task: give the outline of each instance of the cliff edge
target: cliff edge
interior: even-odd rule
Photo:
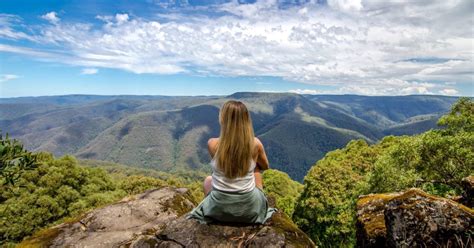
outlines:
[[[22,242],[18,247],[145,247],[264,247],[315,247],[314,243],[284,214],[280,212],[275,213],[273,217],[263,225],[213,224],[208,225],[199,223],[195,220],[186,220],[183,215],[190,211],[196,205],[191,200],[188,189],[167,187],[159,189],[150,190],[141,194],[126,198],[119,202],[90,212],[79,218],[39,232]]]

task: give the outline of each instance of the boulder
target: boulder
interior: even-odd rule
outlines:
[[[266,247],[270,248],[283,247],[316,247],[309,237],[297,227],[284,213],[278,211],[273,214],[272,218],[263,225],[248,225],[223,223],[209,224],[201,224],[195,220],[189,220],[182,218],[173,221],[162,231],[157,232],[158,239],[169,242],[177,247]]]
[[[360,197],[357,203],[357,241],[358,247],[467,247],[471,245],[474,233],[473,221],[474,215],[474,210],[451,200],[430,195],[418,189],[411,189],[401,193],[368,195]]]
[[[357,204],[356,238],[357,247],[368,247],[372,248],[380,247],[384,247],[386,243],[386,229],[384,215],[384,211],[388,202],[397,196],[401,195],[401,193],[392,193],[388,194],[373,194],[360,196]]]
[[[22,242],[19,246],[56,247],[107,247],[118,246],[129,243],[137,236],[145,234],[153,234],[167,223],[189,211],[194,207],[187,189],[178,189],[166,187],[161,189],[150,190],[138,195],[128,197],[117,203],[101,208],[94,210],[75,220],[41,231],[30,238]]]
[[[447,199],[430,195],[418,189],[411,189],[389,201],[384,214],[387,231],[387,244],[391,247],[465,247],[468,245],[473,245],[472,240],[474,233],[474,210],[463,205]]]
[[[119,202],[90,212],[77,219],[39,232],[22,242],[18,247],[131,247],[135,248],[168,247],[302,247],[315,247],[314,243],[285,215],[280,212],[275,213],[273,217],[263,225],[249,225],[225,223],[209,224],[201,224],[194,220],[185,219],[185,213],[189,212],[195,205],[188,190],[183,188],[179,189],[169,187],[165,188],[150,190],[142,194],[126,198]]]

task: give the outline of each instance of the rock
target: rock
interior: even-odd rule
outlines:
[[[32,237],[22,242],[19,246],[54,247],[109,247],[132,243],[135,238],[143,234],[153,235],[158,230],[164,227],[165,224],[191,210],[195,206],[190,200],[189,193],[180,189],[166,187],[161,189],[150,190],[135,196],[129,197],[117,203],[101,208],[92,211],[88,213],[76,220],[56,226],[36,234]],[[143,244],[137,247],[148,247]],[[136,247],[141,243],[135,243]],[[148,243],[143,240],[142,243]]]
[[[157,232],[158,239],[173,242],[183,247],[284,247],[315,247],[315,245],[304,232],[303,232],[282,212],[279,211],[273,214],[272,218],[263,225],[222,224],[201,224],[197,221],[192,219],[188,220],[183,217],[173,221],[162,231]]]
[[[129,247],[132,248],[150,248],[157,247],[160,242],[154,235],[145,235],[134,238],[136,239],[132,242],[131,242]]]
[[[392,247],[462,247],[472,244],[472,236],[474,233],[474,210],[463,205],[447,199],[430,195],[418,189],[412,189],[407,191],[402,195],[396,197],[389,202],[385,211],[385,221],[387,229],[387,244]]]
[[[190,193],[185,189],[166,188],[151,190],[141,194],[127,198],[115,204],[91,211],[76,220],[53,227],[40,232],[22,242],[18,247],[131,247],[136,248],[167,247],[171,248],[182,247],[315,247],[314,243],[285,215],[280,212],[275,213],[273,217],[263,225],[223,224],[201,224],[194,220],[187,220],[184,215],[194,207]]]
[[[463,191],[464,191],[462,196],[461,203],[471,208],[473,208],[474,206],[474,175],[473,177],[472,175],[465,178],[464,177],[462,181]]]
[[[473,221],[474,215],[474,210],[463,205],[447,199],[430,195],[418,189],[411,189],[402,193],[369,195],[360,197],[357,203],[357,243],[358,247],[465,247],[472,246],[472,236],[474,233]]]
[[[361,196],[357,202],[357,210],[356,233],[357,247],[384,247],[386,242],[386,231],[384,215],[384,211],[388,202],[401,194],[399,193],[392,193],[390,194],[373,194]]]

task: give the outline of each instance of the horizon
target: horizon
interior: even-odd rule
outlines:
[[[170,0],[116,1],[72,1],[66,2],[21,0],[13,2],[0,1],[0,98],[76,95],[100,95],[219,96],[226,96],[239,92],[288,93],[320,95],[400,96],[415,95],[474,96],[474,73],[473,48],[474,2],[468,0],[450,1],[412,2],[356,0],[305,0],[301,1],[273,0],[192,0],[174,1]]]
[[[0,99],[30,98],[53,97],[63,97],[86,96],[111,97],[124,97],[128,96],[135,97],[133,96],[140,97],[226,97],[231,96],[235,94],[242,93],[270,94],[282,94],[299,95],[306,96],[304,95],[315,96],[348,96],[371,97],[411,97],[415,96],[428,97],[447,97],[460,98],[464,97],[473,98],[473,96],[453,95],[429,94],[420,94],[398,95],[373,95],[349,94],[305,94],[290,92],[265,92],[243,91],[238,91],[230,94],[214,95],[163,95],[155,94],[157,95],[149,94],[118,94],[114,95],[100,94],[77,94],[51,95],[24,96],[8,97],[4,97],[0,96]]]

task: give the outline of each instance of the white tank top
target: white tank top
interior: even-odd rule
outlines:
[[[255,182],[254,171],[256,164],[254,160],[252,160],[251,164],[247,173],[247,174],[242,177],[238,177],[233,179],[227,178],[221,170],[217,166],[216,161],[212,158],[211,163],[213,173],[212,174],[212,187],[217,190],[226,192],[239,193],[243,193],[252,191],[255,187]]]

